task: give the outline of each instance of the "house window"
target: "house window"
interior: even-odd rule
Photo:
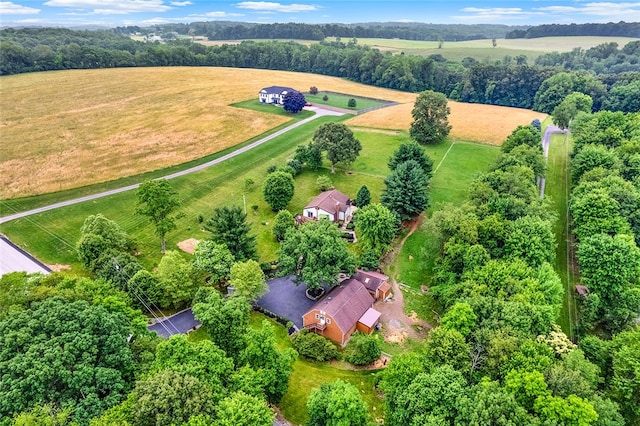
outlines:
[[[330,318],[326,318],[326,324],[331,324],[331,319]]]
[[[307,217],[311,218],[313,217],[313,213],[312,211],[308,211],[307,213]]]
[[[315,317],[316,319],[320,319],[320,315],[317,313],[316,312]]]

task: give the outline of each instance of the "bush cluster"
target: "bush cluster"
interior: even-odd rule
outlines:
[[[292,344],[298,353],[306,358],[313,359],[319,361],[327,361],[338,358],[338,351],[334,344],[322,336],[310,332],[306,329],[303,329],[299,332],[291,337]]]
[[[382,352],[380,341],[375,336],[356,332],[358,333],[353,334],[345,350],[345,360],[356,365],[364,365],[372,363],[380,357]]]

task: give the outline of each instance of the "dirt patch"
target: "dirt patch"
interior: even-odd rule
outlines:
[[[197,245],[199,241],[194,238],[190,238],[190,239],[185,240],[178,243],[177,244],[178,247],[183,251],[190,254],[194,254],[195,248]]]
[[[55,264],[51,265],[46,265],[51,271],[55,272],[59,272],[65,270],[71,270],[71,266],[70,265],[62,264]]]

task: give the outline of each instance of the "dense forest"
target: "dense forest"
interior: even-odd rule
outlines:
[[[355,37],[346,43],[339,41],[318,43],[307,46],[293,42],[263,42],[245,41],[234,45],[208,46],[181,39],[160,43],[144,43],[107,31],[75,31],[64,29],[5,29],[0,32],[0,75],[49,70],[157,66],[216,66],[299,71],[341,77],[371,85],[412,92],[431,90],[443,93],[454,100],[534,109],[548,114],[568,94],[576,90],[592,97],[594,112],[604,108],[628,112],[636,111],[640,92],[640,42],[632,42],[621,48],[614,42],[583,50],[577,49],[570,53],[542,55],[533,65],[529,65],[526,56],[506,57],[495,63],[484,63],[468,57],[460,63],[447,62],[442,56],[395,55],[357,44]]]
[[[532,27],[526,29],[515,29],[507,33],[505,38],[509,39],[524,38],[554,37],[575,36],[607,36],[630,37],[637,37],[640,33],[640,22],[626,22],[622,21],[617,23],[596,23],[574,24],[545,24]]]

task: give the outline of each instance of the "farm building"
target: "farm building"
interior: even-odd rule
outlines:
[[[347,222],[350,221],[355,208],[348,196],[336,190],[331,190],[323,192],[311,201],[308,205],[304,207],[303,214],[304,217],[314,219],[327,218],[333,222],[343,221]]]
[[[381,313],[373,308],[374,300],[363,283],[354,278],[350,278],[341,283],[303,315],[303,323],[304,327],[321,335],[343,346],[347,343],[350,337],[356,330],[364,333],[371,334],[377,326]]]
[[[358,269],[352,278],[357,280],[364,284],[372,297],[377,301],[385,300],[390,296],[391,290],[391,286],[388,282],[388,278],[386,275],[372,271],[363,271]]]
[[[259,93],[259,99],[261,103],[265,103],[282,105],[284,101],[284,96],[289,92],[296,90],[288,87],[278,86],[270,86],[262,89]]]

